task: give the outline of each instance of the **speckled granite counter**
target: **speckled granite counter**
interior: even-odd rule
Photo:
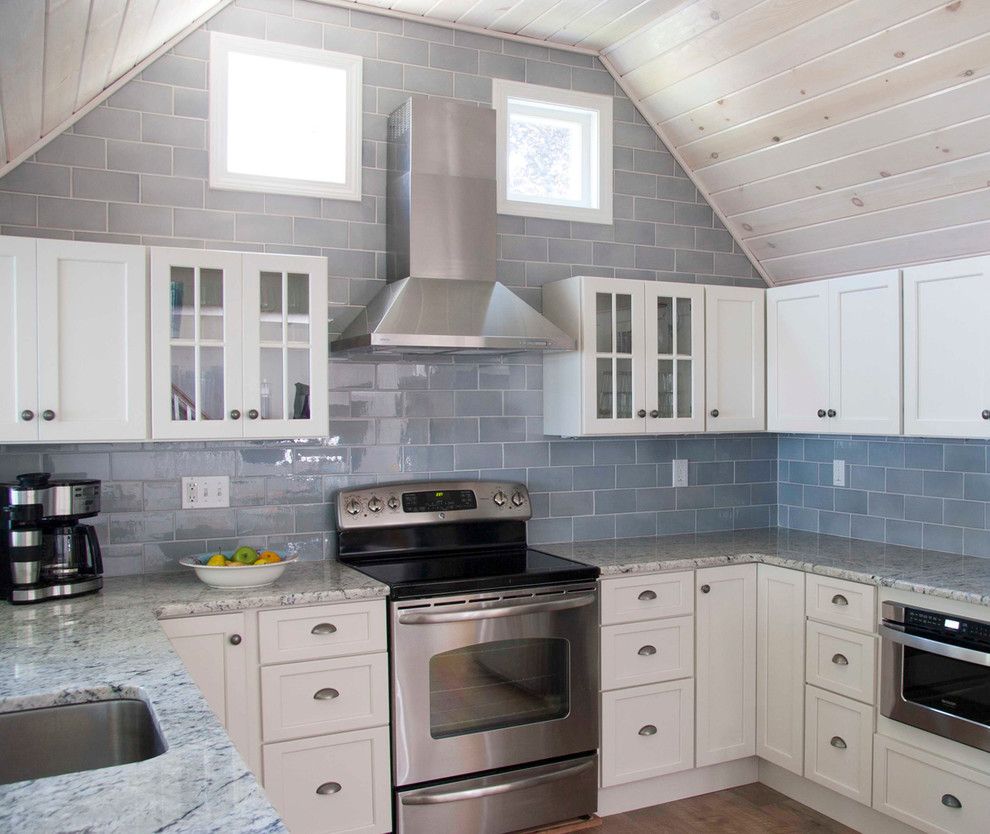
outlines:
[[[0,603],[0,712],[117,696],[145,698],[153,706],[169,749],[157,758],[133,764],[0,786],[0,830],[21,834],[73,832],[224,832],[283,832],[285,828],[161,631],[155,617],[189,615],[262,607],[385,597],[388,587],[335,562],[294,564],[273,587],[248,591],[212,590],[188,573],[108,579],[102,594],[20,608]]]
[[[539,545],[540,550],[598,566],[603,577],[640,572],[651,572],[757,561],[848,580],[990,606],[990,559],[937,552],[781,529],[638,538]]]

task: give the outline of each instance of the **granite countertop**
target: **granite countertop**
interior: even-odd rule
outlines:
[[[990,605],[990,559],[931,551],[783,529],[768,529],[735,532],[636,538],[540,545],[539,549],[553,554],[598,566],[603,577],[642,572],[652,572],[750,562],[762,562],[822,575],[982,605]]]
[[[152,704],[169,749],[163,755],[143,762],[0,786],[0,829],[22,833],[97,832],[283,832],[284,826],[168,642],[156,618],[279,606],[385,597],[387,587],[334,561],[292,565],[274,586],[247,591],[207,589],[191,572],[107,579],[101,594],[19,607],[0,603],[0,712],[117,697],[141,697]]]

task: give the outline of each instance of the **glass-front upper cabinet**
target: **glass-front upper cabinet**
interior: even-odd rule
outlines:
[[[152,382],[152,436],[157,439],[273,438],[315,436],[327,434],[327,337],[325,319],[327,293],[325,264],[318,258],[156,248],[151,249]],[[313,326],[314,312],[322,326]]]
[[[646,323],[647,378],[646,429],[650,433],[662,431],[703,431],[705,426],[704,409],[704,287],[678,283],[659,282],[655,283],[645,282],[643,286]]]

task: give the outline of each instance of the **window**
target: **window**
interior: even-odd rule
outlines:
[[[211,41],[210,80],[210,187],[215,188],[296,194],[361,201],[361,98],[362,62],[360,57],[215,33]]]
[[[498,209],[499,213],[608,224],[612,223],[612,97],[496,79],[493,83],[493,100],[497,115],[497,149]]]

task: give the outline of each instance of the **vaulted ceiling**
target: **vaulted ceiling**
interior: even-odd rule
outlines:
[[[718,215],[772,284],[990,252],[990,4],[987,0],[382,0],[330,0],[332,5],[360,7],[597,53],[713,206]],[[208,0],[2,0],[0,8],[0,170],[77,115],[175,37],[227,3]]]

